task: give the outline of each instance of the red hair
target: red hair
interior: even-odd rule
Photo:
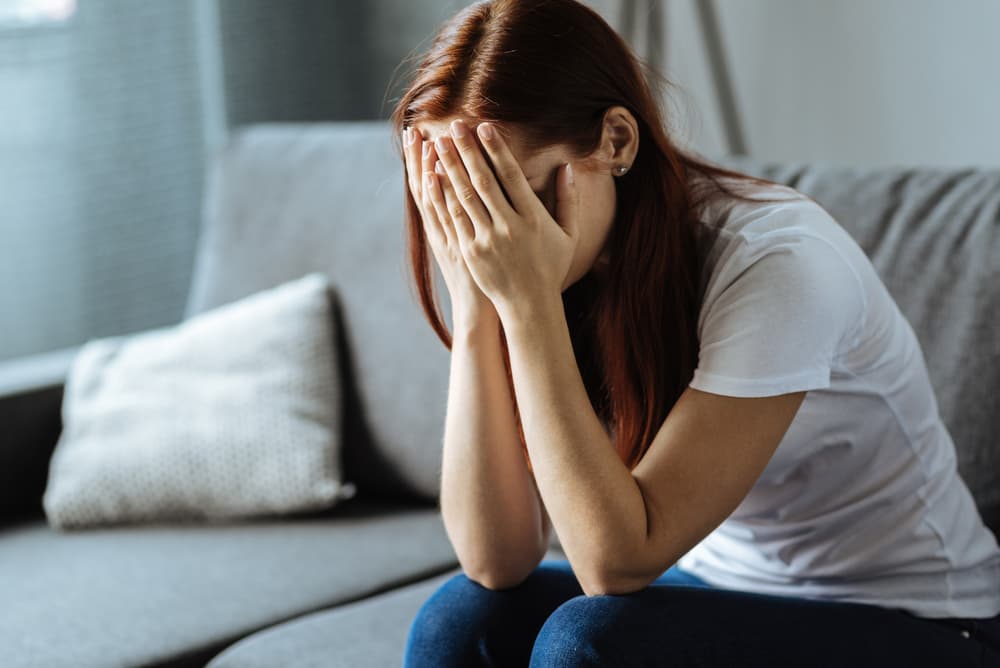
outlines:
[[[472,125],[488,120],[504,132],[515,128],[528,152],[561,143],[581,158],[599,146],[605,109],[619,104],[631,111],[639,126],[638,152],[629,173],[616,179],[616,215],[607,241],[611,265],[599,286],[590,272],[562,293],[575,354],[591,404],[603,424],[614,426],[614,449],[630,471],[641,459],[663,421],[692,378],[699,354],[697,327],[701,262],[695,227],[703,206],[724,196],[749,200],[718,182],[719,176],[737,180],[734,185],[775,183],[714,165],[678,148],[667,134],[657,102],[658,82],[670,83],[632,52],[628,45],[595,11],[574,0],[486,0],[461,9],[441,27],[390,117],[402,161],[401,133],[404,127],[461,116]],[[434,331],[450,351],[453,343],[435,299],[429,253],[418,207],[406,186],[404,210],[410,264],[420,303]],[[532,469],[514,393],[507,342],[501,324],[500,335],[519,437],[528,468]]]

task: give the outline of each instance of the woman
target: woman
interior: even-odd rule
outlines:
[[[494,0],[465,7],[442,27],[393,114],[408,183],[406,210],[413,273],[425,313],[452,356],[442,464],[441,505],[445,526],[463,569],[423,603],[408,633],[405,666],[887,665],[982,666],[1000,663],[1000,550],[956,471],[954,446],[940,419],[918,342],[860,247],[819,204],[791,188],[710,165],[676,146],[665,132],[650,73],[598,14],[573,0]],[[428,245],[449,291],[454,333],[449,335],[436,304]],[[543,560],[554,526],[567,559]]]

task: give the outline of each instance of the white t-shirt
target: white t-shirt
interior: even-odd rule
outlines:
[[[744,500],[721,525],[681,558],[677,565],[715,586],[767,594],[873,604],[905,610],[921,617],[989,617],[1000,613],[1000,547],[980,516],[969,489],[957,473],[955,446],[940,417],[918,340],[861,248],[827,211],[788,186],[763,187],[755,197],[787,197],[778,204],[737,202],[727,213],[716,207],[707,211],[699,229],[704,234],[699,363],[689,386],[699,390],[728,396],[755,397],[809,390],[769,464]]]

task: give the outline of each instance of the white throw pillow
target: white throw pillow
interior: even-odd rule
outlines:
[[[64,529],[138,522],[192,520],[222,521],[328,508],[355,494],[354,484],[343,482],[340,445],[341,393],[334,343],[334,323],[325,274],[314,273],[200,314],[174,326],[86,342],[75,357],[65,384],[62,408],[63,429],[51,458],[43,505],[50,527]]]

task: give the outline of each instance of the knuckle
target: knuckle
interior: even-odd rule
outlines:
[[[464,208],[459,204],[455,204],[449,207],[449,212],[453,219],[457,219],[461,218],[464,214]]]
[[[490,233],[486,233],[475,237],[471,242],[470,249],[472,254],[479,257],[485,257],[490,253],[494,242],[493,237]]]
[[[461,198],[466,201],[472,201],[477,195],[476,190],[470,186],[466,187],[463,187],[460,194]]]
[[[480,174],[476,176],[475,183],[477,188],[483,191],[485,191],[490,187],[492,179],[491,176],[484,174]]]
[[[512,182],[516,177],[519,170],[515,165],[505,164],[500,167],[498,171],[502,179],[508,182]]]

